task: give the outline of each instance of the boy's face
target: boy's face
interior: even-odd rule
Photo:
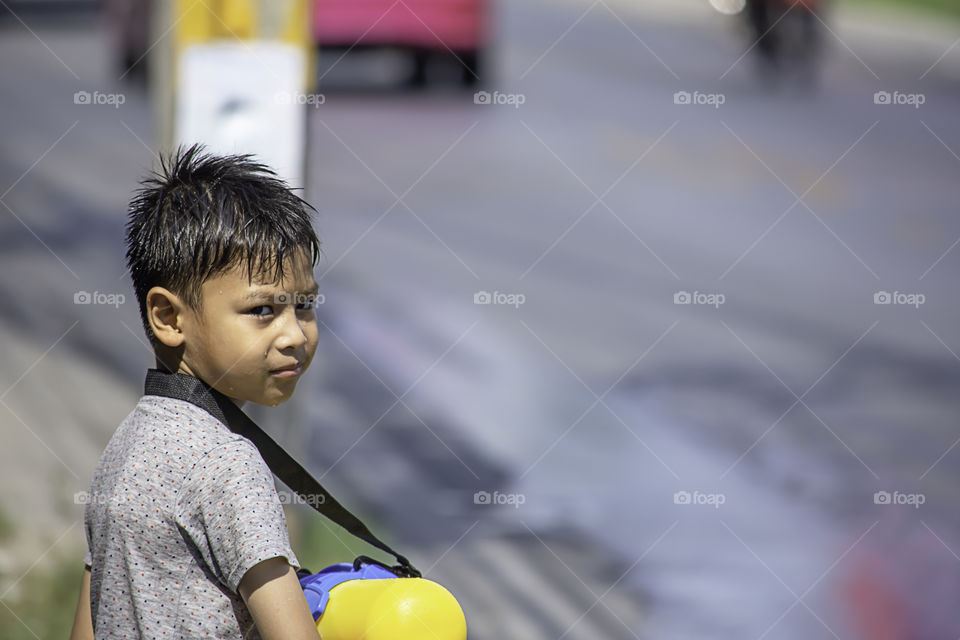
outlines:
[[[284,280],[268,285],[255,279],[249,284],[245,266],[238,265],[221,275],[210,279],[201,286],[202,312],[186,312],[183,325],[184,349],[179,370],[201,379],[239,404],[247,401],[272,406],[290,399],[300,377],[310,365],[318,343],[318,330],[314,302],[318,287],[313,277],[311,263],[302,252],[284,260]]]

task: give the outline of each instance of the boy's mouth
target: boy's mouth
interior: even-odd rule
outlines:
[[[302,371],[302,363],[297,363],[283,368],[275,369],[270,371],[271,375],[284,378],[293,377],[300,375]]]

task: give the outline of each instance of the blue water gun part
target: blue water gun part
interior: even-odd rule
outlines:
[[[308,575],[300,579],[300,583],[315,621],[319,619],[325,610],[330,597],[330,591],[336,586],[349,580],[366,579],[397,579],[396,575],[388,569],[378,564],[361,564],[358,568],[357,563],[340,563],[330,566],[315,574]]]

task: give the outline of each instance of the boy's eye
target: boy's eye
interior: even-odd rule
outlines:
[[[297,304],[297,310],[308,311],[316,309],[317,305],[317,298],[314,296],[310,296],[303,299]]]
[[[257,316],[265,316],[273,313],[272,307],[268,305],[261,305],[252,308],[246,312],[249,314]]]

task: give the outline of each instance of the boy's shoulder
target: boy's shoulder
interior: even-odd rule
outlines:
[[[273,475],[257,448],[250,440],[229,430],[225,424],[203,409],[187,401],[165,397],[144,395],[116,431],[101,456],[93,475],[90,493],[106,504],[115,498],[122,504],[140,504],[145,496],[150,496],[154,507],[171,514],[196,511],[201,497],[229,489],[236,493],[264,492],[269,499],[276,495]],[[89,519],[96,519],[97,513],[87,513]]]
[[[246,438],[231,431],[225,424],[205,410],[187,401],[162,396],[142,395],[134,408],[117,429],[104,451],[99,466],[115,467],[133,464],[172,468],[187,471],[203,458],[232,453],[238,453],[262,460],[254,444]]]
[[[170,442],[182,442],[192,449],[214,447],[230,442],[249,442],[246,438],[233,432],[221,421],[204,409],[187,401],[163,396],[143,395],[128,418],[139,433],[157,437],[162,435],[164,440]]]

